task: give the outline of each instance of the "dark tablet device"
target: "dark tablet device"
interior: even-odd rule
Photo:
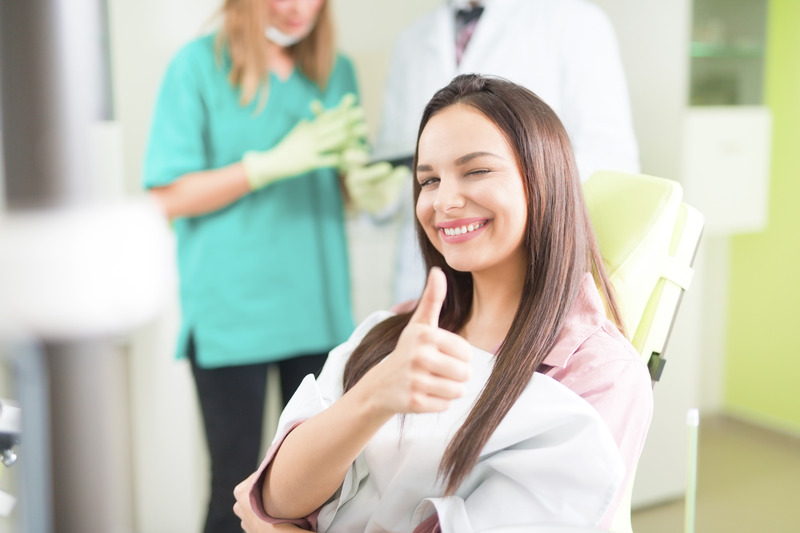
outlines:
[[[380,162],[385,161],[389,163],[394,166],[404,165],[411,168],[413,161],[413,155],[406,156],[401,156],[393,158],[387,159],[376,159],[369,162],[372,164]]]

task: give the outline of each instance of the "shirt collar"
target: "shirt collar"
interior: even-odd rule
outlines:
[[[581,286],[579,292],[571,309],[568,313],[559,335],[552,349],[543,362],[547,366],[565,368],[570,358],[578,349],[588,337],[601,328],[607,319],[603,303],[591,273],[586,273],[581,281]]]

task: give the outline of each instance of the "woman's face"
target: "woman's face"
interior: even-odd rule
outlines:
[[[325,0],[268,0],[268,23],[276,28],[284,34],[294,37],[303,37],[312,31]]]
[[[421,188],[416,207],[416,214],[429,239],[451,267],[457,270],[478,273],[493,270],[502,275],[518,275],[527,263],[523,243],[527,217],[526,195],[514,152],[501,131],[481,113],[472,107],[462,104],[455,104],[440,111],[429,120],[419,138],[417,176]]]

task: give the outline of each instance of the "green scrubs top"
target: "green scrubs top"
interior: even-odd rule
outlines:
[[[227,207],[207,215],[175,219],[177,240],[182,324],[176,355],[185,357],[190,336],[194,338],[197,362],[206,368],[276,361],[302,354],[325,352],[345,340],[353,328],[348,260],[342,200],[336,169],[321,169],[278,182],[247,195]],[[212,34],[193,41],[181,49],[169,65],[157,99],[144,167],[144,187],[166,186],[186,173],[214,169],[239,161],[246,150],[266,150],[277,144],[300,119],[313,117],[308,104],[317,98],[328,108],[336,106],[344,94],[358,92],[351,61],[339,55],[324,93],[297,69],[284,81],[271,73],[265,107],[258,96],[247,107],[240,104],[240,92],[227,81],[231,62],[225,54],[218,60]]]

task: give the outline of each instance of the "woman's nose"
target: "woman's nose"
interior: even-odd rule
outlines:
[[[438,212],[443,213],[449,210],[464,207],[465,203],[465,199],[463,193],[458,184],[457,180],[451,179],[441,179],[436,194],[433,205],[434,210]]]

